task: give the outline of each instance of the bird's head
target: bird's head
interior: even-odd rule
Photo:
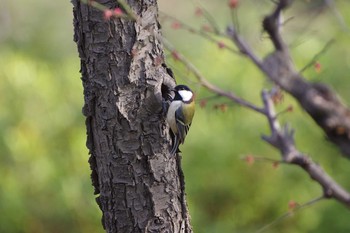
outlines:
[[[178,85],[172,90],[176,93],[175,94],[174,100],[180,100],[184,102],[191,102],[193,99],[194,95],[192,91],[188,86],[184,85]]]

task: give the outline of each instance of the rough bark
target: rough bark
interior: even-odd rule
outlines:
[[[103,213],[102,222],[106,232],[192,232],[184,194],[184,181],[178,157],[170,157],[169,153],[170,145],[169,131],[162,112],[162,99],[168,95],[167,91],[174,83],[168,74],[164,61],[162,45],[160,41],[160,30],[157,18],[157,1],[128,1],[129,5],[137,17],[136,21],[125,18],[113,18],[109,20],[105,20],[101,11],[77,0],[73,0],[74,26],[74,40],[76,41],[81,61],[81,70],[85,103],[82,113],[86,116],[87,138],[87,146],[91,155],[89,161],[92,172],[92,181],[95,188],[96,199]],[[110,9],[118,8],[118,1],[98,1]]]

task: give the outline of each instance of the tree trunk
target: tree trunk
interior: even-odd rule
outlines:
[[[169,153],[170,145],[169,129],[162,112],[162,99],[168,95],[168,88],[175,83],[170,77],[164,64],[163,48],[160,39],[160,30],[157,18],[158,11],[156,1],[147,0],[143,1],[128,0],[128,3],[138,20],[133,20],[129,18],[113,18],[106,20],[102,11],[92,6],[94,2],[90,1],[88,6],[78,0],[73,0],[74,23],[75,39],[81,60],[81,70],[85,103],[82,111],[86,117],[87,137],[87,146],[91,155],[89,161],[92,172],[92,181],[95,188],[95,194],[99,195],[96,199],[103,213],[102,222],[106,232],[192,232],[184,194],[184,184],[179,157],[171,157]],[[122,8],[116,0],[108,1],[98,1],[109,9]]]

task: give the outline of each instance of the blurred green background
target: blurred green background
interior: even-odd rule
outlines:
[[[95,202],[90,179],[84,120],[81,111],[83,100],[82,88],[79,71],[79,60],[73,40],[72,7],[69,1],[49,1],[39,0],[29,3],[24,0],[12,1],[4,0],[0,9],[0,185],[0,232],[9,233],[74,232],[103,232],[100,222],[101,214]],[[211,98],[203,109],[198,105],[197,112],[186,143],[183,147],[183,166],[186,179],[186,191],[194,230],[201,233],[254,232],[288,211],[288,202],[304,203],[323,194],[321,188],[297,167],[281,165],[274,169],[273,163],[263,162],[247,163],[243,158],[250,155],[280,159],[279,153],[260,139],[260,135],[269,133],[266,120],[262,116],[231,103],[225,99]],[[301,68],[311,60],[331,38],[336,38],[335,43],[317,60],[321,65],[321,71],[316,71],[312,65],[304,74],[311,81],[320,81],[331,84],[345,102],[350,103],[349,80],[350,63],[349,30],[346,25],[350,25],[350,3],[346,1],[335,1],[338,12],[323,8],[320,1],[297,1],[297,3],[285,16],[288,21],[283,29],[297,67]],[[196,35],[185,30],[173,28],[172,21],[162,15],[163,33],[174,46],[197,66],[210,81],[227,90],[231,90],[260,106],[260,90],[271,86],[250,61]],[[333,145],[324,140],[322,132],[291,98],[285,95],[284,100],[277,108],[281,111],[292,103],[295,111],[281,115],[280,120],[284,123],[289,122],[296,131],[296,141],[299,149],[308,154],[342,185],[349,190],[348,172],[350,167],[350,161],[342,157]],[[330,200],[320,202],[299,212],[267,229],[266,232],[336,232],[350,232],[350,211],[337,202]],[[260,57],[272,49],[268,39],[261,30],[260,21],[273,5],[271,0],[241,0],[238,15],[242,35]],[[196,15],[197,1],[159,0],[160,9],[163,13],[174,16],[196,28],[208,24],[204,17]],[[222,31],[231,23],[231,14],[226,1],[207,1],[200,2],[213,16]],[[196,84],[188,71],[168,55],[168,63],[173,67],[178,83],[188,83],[197,93],[199,100],[213,96]],[[216,104],[227,104],[226,112],[216,108]],[[228,40],[218,39],[233,47]]]

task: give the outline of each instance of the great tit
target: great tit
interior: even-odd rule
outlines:
[[[179,144],[183,144],[188,131],[191,125],[195,110],[194,94],[188,86],[182,85],[178,85],[172,90],[175,94],[174,97],[170,103],[168,110],[166,119],[170,127],[173,141],[172,148],[169,154],[173,155],[177,152],[179,152],[178,148]]]

